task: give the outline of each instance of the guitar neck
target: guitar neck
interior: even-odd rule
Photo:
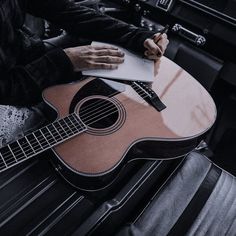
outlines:
[[[0,173],[7,169],[30,158],[55,146],[83,132],[87,130],[87,128],[78,117],[76,114],[71,114],[71,115],[56,121],[30,134],[25,136],[10,144],[0,149]]]

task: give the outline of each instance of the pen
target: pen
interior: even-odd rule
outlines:
[[[157,45],[157,43],[160,39],[163,34],[168,32],[169,27],[168,23],[165,27],[158,32],[159,34],[159,35],[156,39],[155,37],[156,33],[152,38],[153,40]],[[162,54],[160,51],[157,56],[161,56]],[[146,55],[142,57],[145,58],[145,56],[148,56]]]
[[[159,31],[160,35],[158,37],[155,41],[158,42],[158,41],[164,33],[167,33],[169,28],[169,27],[168,23],[164,28]]]
[[[157,38],[153,38],[154,42],[157,44],[163,34],[168,32],[169,27],[168,23],[164,28],[159,31],[159,36]],[[160,51],[157,56],[159,56],[159,58],[162,54]]]

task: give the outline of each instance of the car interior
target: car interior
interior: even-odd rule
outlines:
[[[169,24],[168,34],[169,44],[164,56],[181,67],[201,84],[208,92],[214,100],[217,110],[217,117],[213,126],[206,135],[190,153],[179,158],[167,160],[148,160],[142,159],[128,163],[121,170],[112,184],[105,188],[97,191],[83,191],[72,186],[59,175],[50,160],[52,152],[48,151],[41,154],[0,174],[0,235],[151,235],[236,235],[236,160],[236,36],[236,2],[231,0],[83,0],[76,0],[77,4],[82,4],[115,18],[156,33]],[[49,46],[53,46],[54,42],[70,36],[61,29],[47,21],[27,15],[25,25],[42,38]],[[89,42],[85,39],[74,39],[84,44]]]

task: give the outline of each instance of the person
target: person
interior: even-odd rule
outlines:
[[[115,44],[125,47],[138,53],[142,53],[149,59],[156,60],[160,58],[164,53],[168,43],[166,33],[159,38],[159,34],[145,30],[112,18],[97,11],[72,0],[1,0],[0,5],[0,118],[0,146],[5,145],[12,140],[22,135],[30,129],[35,129],[45,122],[44,114],[37,108],[33,106],[41,101],[41,93],[43,89],[52,85],[71,82],[75,79],[75,72],[91,69],[116,69],[124,60],[124,54],[115,47],[105,46],[101,47],[89,45],[63,48],[53,48],[47,51],[43,42],[29,31],[24,25],[24,19],[26,13],[45,19],[62,28],[71,35]]]

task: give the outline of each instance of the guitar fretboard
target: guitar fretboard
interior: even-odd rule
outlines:
[[[36,155],[57,145],[83,132],[88,129],[81,121],[76,114],[72,114],[59,120],[52,123],[30,134],[25,136],[10,144],[0,149],[0,172],[13,166],[27,159]]]

